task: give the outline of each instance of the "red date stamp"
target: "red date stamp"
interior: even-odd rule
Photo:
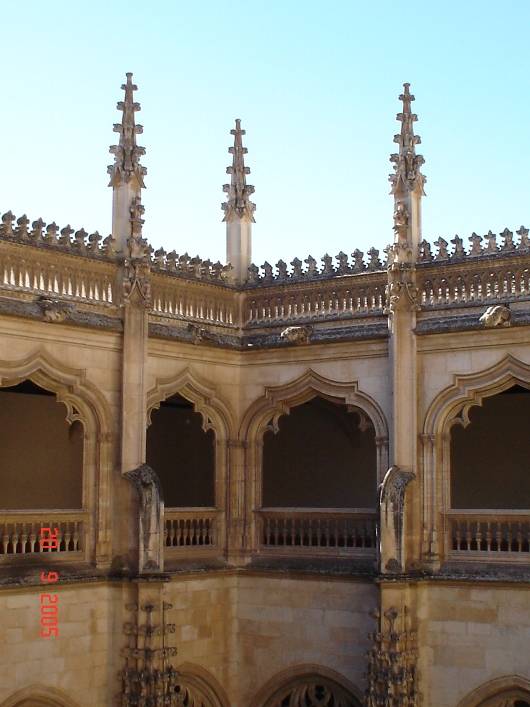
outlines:
[[[57,594],[51,594],[43,593],[40,595],[41,627],[41,636],[45,637],[58,636],[59,631],[58,622],[58,598]],[[58,549],[59,542],[57,538],[59,532],[58,528],[42,527],[40,531],[41,545],[43,550],[51,551]],[[41,581],[45,583],[55,583],[58,579],[58,572],[41,572]]]

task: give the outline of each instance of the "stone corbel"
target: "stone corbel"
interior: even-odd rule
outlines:
[[[398,573],[403,571],[404,565],[405,494],[408,484],[415,478],[415,474],[394,465],[387,472],[380,486],[380,507],[381,511],[380,532],[381,555],[384,561],[383,572],[388,573]]]
[[[139,574],[159,574],[163,572],[163,527],[164,503],[162,487],[156,473],[147,464],[143,464],[133,471],[123,475],[134,484],[138,492],[140,504],[139,515],[139,557],[138,570]]]

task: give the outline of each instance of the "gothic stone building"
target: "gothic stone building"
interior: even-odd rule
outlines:
[[[114,228],[110,237],[4,213],[0,230],[0,707],[101,707],[113,705],[204,707],[417,707],[528,707],[530,703],[530,545],[530,241],[527,228],[430,244],[421,237],[423,182],[408,83],[404,87],[391,183],[394,200],[394,242],[382,253],[371,251],[255,267],[250,258],[253,186],[247,185],[240,122],[236,121],[226,196],[227,265],[153,249],[142,236],[143,149],[137,145],[133,76],[128,74],[111,174]]]

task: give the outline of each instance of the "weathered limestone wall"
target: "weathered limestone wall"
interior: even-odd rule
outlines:
[[[369,647],[367,633],[373,629],[373,621],[369,614],[379,603],[379,591],[373,583],[353,580],[284,577],[250,576],[244,575],[239,578],[239,586],[237,631],[240,656],[239,689],[237,698],[233,697],[232,707],[248,707],[256,691],[279,672],[302,665],[316,665],[334,669],[364,692],[363,674],[366,670],[365,652]]]
[[[419,666],[421,677],[420,683],[424,704],[439,707],[456,707],[469,692],[498,677],[514,675],[530,679],[530,667],[528,661],[528,645],[530,638],[530,586],[522,584],[487,584],[469,583],[453,584],[418,584],[418,616],[420,632]]]
[[[124,600],[122,587],[96,583],[61,586],[54,583],[29,589],[0,591],[1,634],[0,649],[0,704],[13,694],[30,686],[59,689],[82,707],[99,707],[112,704],[111,696],[117,688],[116,674],[121,667],[119,652],[121,645],[121,613]],[[57,594],[59,610],[58,616],[59,636],[41,637],[40,593]]]

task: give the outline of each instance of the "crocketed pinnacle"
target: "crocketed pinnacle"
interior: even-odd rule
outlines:
[[[125,93],[125,100],[117,103],[117,109],[123,111],[122,124],[114,124],[114,131],[120,134],[119,144],[109,147],[110,153],[114,155],[115,163],[108,167],[108,172],[111,176],[110,186],[116,187],[129,183],[135,176],[138,181],[140,187],[145,188],[143,178],[147,171],[140,163],[140,159],[145,153],[145,148],[136,145],[136,135],[143,133],[143,126],[135,124],[135,113],[141,109],[139,103],[133,100],[133,93],[137,90],[137,86],[132,83],[132,73],[126,73],[127,83],[121,86]]]
[[[246,132],[240,128],[241,120],[236,118],[236,128],[230,131],[234,137],[234,146],[229,148],[229,153],[233,155],[232,166],[227,167],[227,174],[231,174],[231,183],[223,186],[223,190],[227,195],[227,202],[222,204],[222,208],[225,213],[224,221],[230,220],[233,215],[241,218],[245,215],[249,216],[254,223],[254,218],[253,214],[256,207],[254,203],[250,201],[250,197],[255,191],[254,186],[246,185],[246,175],[250,174],[250,169],[244,165],[244,156],[248,151],[242,144],[242,137]]]
[[[421,194],[424,195],[423,187],[426,181],[425,177],[421,174],[420,169],[424,162],[423,156],[416,155],[415,146],[421,143],[421,137],[414,135],[413,123],[417,120],[417,115],[411,112],[411,102],[416,99],[409,91],[410,83],[404,83],[404,92],[399,97],[403,104],[403,112],[397,114],[396,119],[401,122],[401,133],[394,136],[394,142],[399,145],[399,153],[390,155],[390,161],[394,163],[394,173],[388,177],[392,185],[391,193],[396,194],[403,191],[410,192],[419,189]]]

